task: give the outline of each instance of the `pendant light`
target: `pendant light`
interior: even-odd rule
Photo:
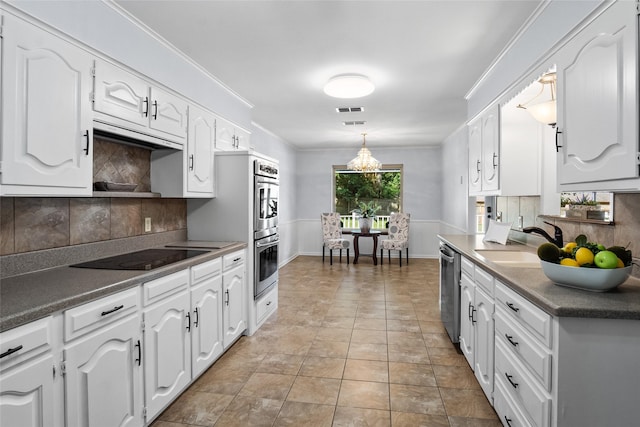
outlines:
[[[380,162],[373,157],[370,151],[366,146],[366,133],[362,133],[363,139],[362,147],[359,151],[357,156],[349,162],[347,166],[349,170],[353,170],[357,171],[368,172],[378,171],[382,166],[381,162]]]
[[[556,72],[550,72],[541,76],[538,81],[542,86],[540,92],[531,100],[523,104],[519,104],[516,108],[526,109],[532,116],[536,120],[542,123],[555,127],[557,120],[557,111],[555,95],[556,91]],[[538,99],[543,94],[546,87],[549,87],[550,95],[550,100],[536,103],[531,105],[530,104]]]

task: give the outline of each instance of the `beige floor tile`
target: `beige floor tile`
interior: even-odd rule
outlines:
[[[388,363],[385,361],[347,359],[343,379],[367,381],[380,382],[389,383],[389,372]]]
[[[393,344],[388,346],[388,353],[389,361],[399,362],[414,363],[427,364],[431,363],[427,349],[423,346],[411,347],[404,345]]]
[[[189,389],[163,412],[159,418],[163,421],[197,425],[211,425],[216,422],[224,410],[233,399],[233,396],[214,393],[198,392],[193,389]]]
[[[391,319],[387,319],[387,331],[400,331],[407,332],[418,333],[422,332],[420,326],[419,322],[416,320],[407,320]]]
[[[324,328],[345,328],[352,329],[355,321],[355,316],[350,317],[338,316],[330,317],[332,316],[326,316],[323,321],[322,326]]]
[[[399,412],[391,411],[392,427],[449,427],[449,422],[446,416],[442,415],[435,415]]]
[[[341,379],[343,375],[346,359],[344,358],[336,358],[313,356],[308,356],[304,361],[298,375],[306,376]]]
[[[487,419],[471,418],[451,416],[447,418],[449,418],[449,423],[450,427],[502,427],[502,424],[499,419]]]
[[[275,400],[246,396],[236,396],[233,400],[227,407],[215,425],[217,427],[245,427],[249,426],[256,427],[263,427],[272,426],[284,402],[279,400]]]
[[[268,354],[262,361],[256,371],[258,372],[280,374],[293,375],[297,375],[300,368],[304,360],[304,356],[285,354]]]
[[[385,317],[377,318],[373,318],[361,317],[357,316],[355,320],[354,326],[353,330],[360,329],[367,330],[386,331],[387,327],[387,322]]]
[[[333,427],[388,427],[391,425],[390,420],[390,412],[383,410],[358,408],[342,407],[337,407],[335,413],[333,423]]]
[[[284,400],[286,397],[296,377],[292,375],[273,374],[256,372],[250,378],[238,394],[242,396],[258,397],[276,400]]]
[[[437,334],[439,333],[423,333],[423,337],[425,342],[428,347],[433,347],[454,348],[448,335],[445,333]]]
[[[338,402],[338,406],[342,406],[362,408],[389,410],[389,385],[386,383],[382,383],[361,381],[343,380],[341,386]]]
[[[321,328],[317,334],[314,340],[329,341],[339,341],[348,342],[351,340],[352,330],[351,328]]]
[[[346,358],[349,350],[349,342],[327,341],[315,340],[311,345],[309,349],[307,354],[312,356],[329,357],[342,358]]]
[[[427,387],[411,385],[393,384],[388,385],[390,389],[391,411],[417,413],[439,415],[445,415],[445,409],[438,387]]]
[[[350,359],[360,359],[369,360],[388,361],[388,346],[385,344],[376,344],[356,343],[352,343],[349,345],[348,356],[346,356]]]
[[[291,401],[331,405],[336,405],[339,391],[341,383],[341,379],[336,379],[298,376],[295,381],[287,397],[286,401]]]
[[[377,344],[387,344],[387,337],[384,331],[371,330],[359,329],[354,329],[351,338],[351,343]]]
[[[479,389],[480,387],[473,372],[469,366],[455,366],[433,365],[433,369],[438,386],[447,388],[464,389]]]
[[[414,385],[435,387],[437,385],[434,373],[431,365],[400,362],[393,362],[389,361],[389,382],[399,384]]]
[[[387,309],[387,319],[406,320],[418,320],[415,312],[413,309],[409,310],[406,309],[402,310],[393,310]]]
[[[387,333],[388,343],[390,344],[401,345],[407,347],[424,347],[425,344],[422,333],[418,332],[399,331],[395,331],[389,330]]]
[[[323,405],[299,402],[286,401],[284,404],[274,424],[274,427],[289,426],[300,426],[329,427],[332,425],[333,416],[335,411],[335,406],[331,405]]]
[[[442,334],[447,333],[441,321],[439,320],[418,320],[422,333],[431,333]]]
[[[478,389],[450,389],[440,387],[440,392],[448,416],[457,417],[488,419],[492,420],[497,419],[497,415],[486,398],[482,390]]]
[[[467,362],[463,354],[457,352],[456,349],[452,346],[447,348],[441,348],[431,347],[427,349],[431,363],[435,365],[462,366],[467,366]]]

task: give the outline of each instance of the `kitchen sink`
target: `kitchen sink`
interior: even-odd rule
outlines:
[[[539,257],[535,253],[518,251],[498,250],[476,250],[475,252],[482,258],[494,263],[510,267],[535,268],[541,268]]]

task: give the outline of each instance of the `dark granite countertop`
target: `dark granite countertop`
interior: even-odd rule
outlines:
[[[1,279],[0,292],[0,333],[46,316],[141,284],[210,260],[247,247],[246,243],[239,242],[221,249],[209,250],[204,254],[149,271],[131,270],[114,270],[77,268],[62,266],[14,276]]]
[[[482,241],[483,235],[439,235],[440,239],[508,286],[551,315],[561,317],[572,317],[626,319],[640,320],[640,280],[631,276],[625,283],[612,290],[604,293],[585,291],[556,285],[546,277],[541,268],[508,267],[490,262],[480,256],[475,250],[515,250],[536,253],[536,248],[520,244],[511,244],[503,245],[495,243],[486,243]]]

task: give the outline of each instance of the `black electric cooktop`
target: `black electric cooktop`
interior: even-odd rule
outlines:
[[[196,256],[207,253],[208,251],[186,249],[148,249],[100,259],[72,265],[70,267],[100,269],[123,270],[150,270],[164,266]]]

